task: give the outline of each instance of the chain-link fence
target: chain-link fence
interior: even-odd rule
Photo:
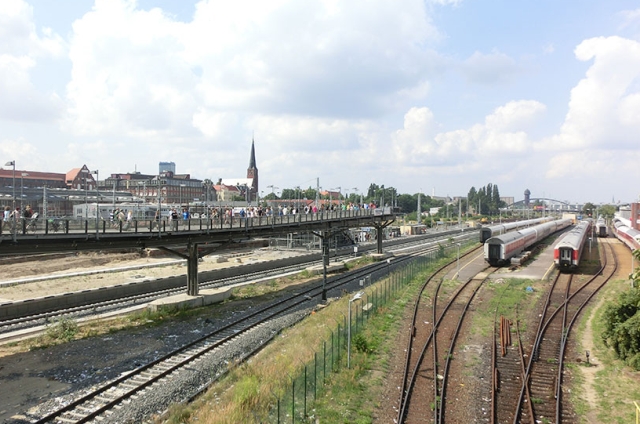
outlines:
[[[359,335],[369,319],[377,313],[379,309],[397,296],[399,290],[415,279],[437,260],[456,253],[458,247],[454,243],[447,246],[441,245],[439,249],[426,255],[417,257],[403,266],[397,265],[386,273],[377,273],[372,276],[371,285],[350,299],[348,315],[336,320],[336,326],[322,343],[322,347],[314,353],[313,360],[305,364],[301,363],[298,374],[289,377],[291,382],[282,393],[273,393],[273,403],[267,422],[280,423],[299,423],[308,422],[314,403],[322,394],[325,381],[334,373],[349,365],[351,349],[358,349],[360,340]]]

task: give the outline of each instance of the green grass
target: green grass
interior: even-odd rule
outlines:
[[[276,395],[281,398],[281,416],[291,412],[291,379],[297,379],[296,387],[300,387],[303,364],[310,364],[313,371],[313,352],[322,352],[322,342],[331,340],[331,330],[335,332],[339,322],[342,327],[342,320],[334,318],[343,315],[348,303],[348,295],[337,302],[333,302],[294,327],[286,330],[251,360],[237,367],[231,367],[229,374],[212,386],[207,393],[193,405],[173,408],[167,422],[206,422],[210,423],[265,422],[273,418]],[[379,400],[391,353],[395,347],[394,340],[388,335],[397,333],[405,309],[415,297],[421,281],[425,281],[427,274],[426,270],[397,291],[385,305],[378,305],[377,311],[370,313],[365,326],[358,324],[358,332],[352,325],[352,335],[351,368],[346,369],[346,352],[342,352],[340,366],[332,372],[326,372],[326,384],[318,386],[319,394],[312,406],[312,399],[308,397],[307,415],[323,422],[371,423]],[[382,281],[367,289],[367,302],[372,300],[371,289],[391,286]],[[301,413],[300,405],[296,402],[296,416]],[[430,268],[435,269],[436,265],[432,264]],[[380,293],[377,298],[382,301]]]
[[[599,422],[616,423],[624,423],[635,422],[635,408],[633,401],[640,403],[640,377],[638,372],[634,372],[621,361],[616,358],[612,350],[606,347],[599,336],[604,330],[602,316],[606,302],[614,300],[619,292],[628,288],[628,281],[621,280],[610,282],[601,290],[596,299],[583,315],[584,318],[593,315],[591,322],[591,331],[593,335],[593,348],[591,360],[590,368],[597,369],[592,389],[598,402],[594,412],[585,399],[586,391],[586,380],[582,370],[586,368],[585,363],[581,362],[581,366],[571,367],[572,379],[570,398],[579,416],[584,417],[589,413],[595,414]],[[575,330],[575,340],[582,341],[586,331],[587,319],[581,319]],[[578,352],[584,352],[584,345],[578,344],[577,348]],[[582,418],[580,423],[587,423],[586,419]],[[581,354],[582,360],[587,358]]]

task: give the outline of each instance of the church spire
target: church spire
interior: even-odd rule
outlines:
[[[255,153],[254,140],[252,136],[252,141],[250,161],[249,167],[247,170],[247,179],[251,179],[251,184],[249,198],[250,200],[254,200],[258,198],[259,188],[258,173],[258,169],[256,165]]]
[[[249,168],[256,168],[255,150],[254,145],[254,141],[252,137],[252,142],[250,159]]]

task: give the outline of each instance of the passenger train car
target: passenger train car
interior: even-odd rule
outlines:
[[[503,234],[513,230],[523,228],[545,222],[552,220],[550,217],[542,217],[544,218],[539,218],[527,220],[511,222],[487,227],[482,227],[480,231],[480,242],[485,243],[489,238]]]
[[[631,228],[630,221],[619,218],[614,218],[613,223],[614,233],[618,239],[619,239],[631,249],[633,250],[640,249],[640,231]]]
[[[501,266],[510,263],[511,259],[522,252],[527,248],[545,238],[549,235],[567,227],[571,225],[572,219],[562,219],[544,223],[535,226],[493,237],[486,241],[484,247],[484,258],[491,266]]]
[[[598,237],[607,237],[608,233],[606,221],[602,216],[599,216],[596,222],[596,233]]]
[[[557,268],[561,271],[574,271],[578,266],[588,237],[592,227],[592,222],[589,220],[579,222],[572,230],[564,234],[554,247],[554,262]]]

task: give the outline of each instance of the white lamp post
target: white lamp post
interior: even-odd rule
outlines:
[[[87,175],[89,172],[89,170],[83,168],[81,172],[84,174],[85,195],[85,220],[89,219],[88,218],[88,192]]]
[[[13,178],[12,176],[13,182],[12,180],[13,194],[12,196],[13,204],[12,206],[14,211],[16,207],[15,202],[16,204],[15,199],[16,195],[15,194],[15,160],[14,160],[6,163],[5,162],[5,166],[12,166],[13,168]]]
[[[160,175],[158,175],[157,184],[157,200],[158,204],[157,215],[158,237],[159,239],[161,236],[161,230],[160,226],[162,218],[161,211],[161,200],[162,202],[161,193],[161,189],[162,183]]]
[[[182,206],[182,188],[187,186],[184,184],[180,184],[179,187],[179,202],[181,208]]]
[[[459,276],[460,266],[459,262],[460,256],[460,243],[456,243],[457,249],[457,267],[456,278],[460,277]]]
[[[12,205],[13,209],[12,212],[14,216],[14,222],[12,228],[12,233],[13,241],[16,242],[17,238],[17,217],[15,213],[16,206],[15,183],[15,159],[6,163],[5,166],[13,166],[12,177],[12,189],[13,193],[12,198]]]
[[[348,370],[350,367],[350,358],[351,336],[351,304],[355,301],[361,299],[364,293],[362,291],[357,293],[349,300],[348,307],[348,351],[347,362]]]
[[[23,203],[23,177],[28,176],[29,176],[29,174],[25,172],[22,172],[21,175],[21,188],[20,195],[21,193],[20,206],[21,210],[24,214]]]
[[[96,238],[98,237],[99,229],[98,231],[99,225],[99,192],[98,188],[99,174],[99,170],[95,170],[90,172],[91,174],[95,174],[96,176],[96,188],[95,186],[96,192],[96,217],[95,221],[96,231]]]

